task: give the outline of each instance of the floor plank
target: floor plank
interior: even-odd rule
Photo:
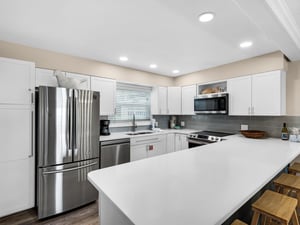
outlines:
[[[0,225],[99,225],[98,206],[97,201],[86,206],[77,209],[70,212],[49,218],[50,219],[38,220],[37,217],[36,210],[34,209],[27,210],[22,212],[11,215],[6,217],[0,218]]]

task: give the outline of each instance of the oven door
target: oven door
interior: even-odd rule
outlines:
[[[200,140],[198,140],[187,138],[188,144],[188,148],[192,148],[202,146],[208,144],[212,143],[211,142]]]

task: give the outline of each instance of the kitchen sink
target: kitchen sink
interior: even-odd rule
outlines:
[[[128,135],[135,135],[150,134],[154,132],[152,131],[138,131],[134,132],[130,132],[126,133]]]

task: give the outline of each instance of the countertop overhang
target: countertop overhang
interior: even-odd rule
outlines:
[[[272,138],[264,139],[251,139],[245,138],[240,135],[227,136],[225,141],[137,161],[91,172],[88,177],[91,182],[100,192],[105,194],[135,225],[164,225],[168,224],[177,225],[187,224],[192,225],[201,224],[210,225],[221,224],[253,196],[258,191],[278,174],[283,168],[300,154],[300,144]]]

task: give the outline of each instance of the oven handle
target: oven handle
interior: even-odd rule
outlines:
[[[187,138],[187,140],[189,143],[198,144],[204,145],[209,144],[212,142],[208,142],[199,140],[193,140],[189,138]]]

